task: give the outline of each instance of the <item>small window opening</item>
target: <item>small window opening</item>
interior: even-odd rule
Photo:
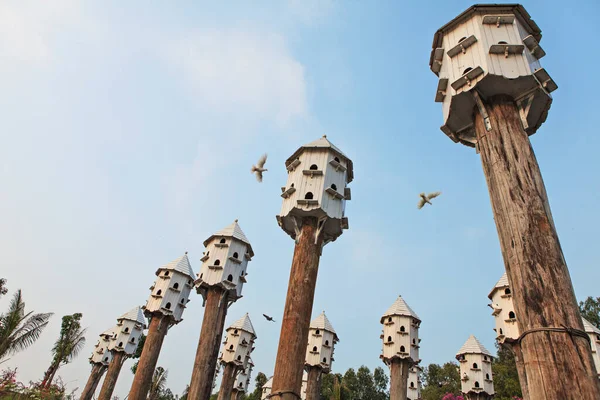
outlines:
[[[161,295],[162,291],[160,288],[159,291],[158,289],[156,293],[157,297],[159,295]]]
[[[480,387],[480,385],[478,381],[475,382],[475,387],[478,388]]]
[[[414,387],[414,382],[410,382],[410,387]]]
[[[388,317],[388,322],[392,322],[392,317]]]
[[[129,332],[129,328],[127,326],[124,330],[124,333],[128,333]]]
[[[400,347],[400,352],[405,352],[405,347],[403,346]]]
[[[468,37],[461,37],[463,38],[459,39],[458,43],[460,43],[466,39]]]
[[[118,347],[122,347],[123,343],[124,342],[119,342]]]
[[[187,284],[188,282],[188,285],[192,285],[193,281],[192,283],[192,280],[188,280]]]
[[[487,356],[484,355],[484,360],[487,361],[488,360]]]
[[[238,355],[237,360],[240,361],[241,361],[241,355]]]
[[[314,199],[313,198],[313,193],[311,192],[307,192],[305,195],[305,199],[310,200]]]
[[[203,277],[203,273],[200,274],[200,279],[204,278]]]
[[[467,68],[463,71],[463,75],[464,75],[471,71],[473,68],[469,67]]]
[[[169,276],[169,271],[165,271],[164,276]]]
[[[333,190],[337,190],[337,186],[336,185],[332,183],[331,186],[331,187]]]
[[[104,360],[106,363],[108,361],[108,357],[105,357]]]
[[[318,166],[316,164],[312,164],[309,168],[311,170],[318,170]]]
[[[325,356],[323,359],[323,363],[327,363],[327,359]]]
[[[489,380],[490,380],[490,377],[488,372],[486,375],[486,379]]]
[[[507,44],[507,42],[505,41],[499,41],[498,44]]]
[[[291,183],[290,187],[293,188],[294,187],[294,183]]]
[[[169,302],[167,303],[166,303],[165,307],[166,309],[170,309],[171,307],[171,303]]]
[[[231,350],[233,350],[234,346],[232,345],[230,345],[229,348]]]
[[[416,344],[416,339],[413,338],[412,341],[413,344]]]
[[[515,314],[512,310],[510,313],[509,311],[509,318],[513,319],[516,318]]]
[[[130,341],[131,343],[135,343],[135,339],[133,336]]]
[[[511,294],[511,292],[510,288],[505,288],[504,292],[506,295]]]
[[[239,387],[242,387],[243,383],[241,381],[239,384]]]
[[[315,334],[318,334],[316,335],[320,334],[320,330],[318,329],[316,329]]]
[[[237,259],[238,258],[238,254],[239,253],[235,252],[233,253],[233,257]]]
[[[405,332],[405,327],[403,326],[401,326],[400,329],[401,332]]]
[[[472,368],[474,369],[478,369],[478,367],[477,363],[473,363]]]
[[[502,336],[503,332],[502,328],[499,329],[499,330],[499,331]]]
[[[334,160],[339,163],[340,163],[340,159],[338,157],[334,157]]]
[[[234,334],[238,334],[238,330],[236,328],[234,331]]]
[[[215,260],[214,265],[216,266],[220,265],[220,260],[216,259],[218,260]]]
[[[178,289],[179,285],[179,283],[175,282],[177,283],[174,283],[173,287],[174,289]]]
[[[221,238],[220,240],[220,244],[222,244],[226,243],[226,239],[225,238]]]
[[[183,304],[185,303],[185,299],[181,299],[180,303]]]
[[[326,347],[327,346],[329,345],[329,341],[327,339],[325,342]]]
[[[312,350],[313,352],[317,352],[317,348],[315,345]]]
[[[233,281],[233,277],[230,273],[227,278],[228,281],[232,282]]]
[[[392,337],[390,336],[388,336],[387,340],[388,342],[392,342]]]

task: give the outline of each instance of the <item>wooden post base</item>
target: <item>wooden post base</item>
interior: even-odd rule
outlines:
[[[121,351],[113,351],[113,356],[108,368],[99,396],[98,395],[98,400],[111,400],[122,366],[127,357],[125,353]]]
[[[80,400],[91,400],[93,397],[100,380],[107,368],[106,366],[100,363],[96,363],[92,365],[92,370],[89,377],[85,387],[84,388],[81,395]]]
[[[396,358],[390,361],[390,400],[407,400],[408,381],[408,377],[411,364],[409,360]]]
[[[148,332],[140,359],[138,365],[131,389],[128,396],[128,400],[146,400],[152,381],[152,379],[165,336],[172,321],[170,316],[157,313],[152,316]]]
[[[223,334],[225,319],[227,313],[228,295],[222,288],[215,286],[208,290],[202,326],[193,369],[188,395],[188,400],[209,400],[213,388],[213,384],[221,338]]]
[[[233,363],[226,363],[223,373],[220,390],[218,396],[218,400],[232,400],[233,385],[234,386],[238,369],[239,369],[237,365]]]
[[[499,96],[488,100],[485,106],[491,122],[491,131],[486,129],[484,120],[480,113],[476,113],[475,120],[477,143],[488,188],[506,270],[512,291],[513,301],[520,332],[524,333],[537,328],[557,328],[566,327],[584,331],[570,277],[552,218],[546,192],[539,167],[528,137],[522,126],[518,109],[511,98]],[[535,331],[523,337],[521,347],[530,399],[539,400],[600,400],[600,383],[597,377],[588,341],[584,338],[567,332]]]
[[[306,400],[319,400],[320,398],[322,372],[321,367],[310,366],[307,373],[308,377],[306,393]]]
[[[315,241],[315,236],[317,229],[317,219],[313,217],[307,217],[302,220],[301,234],[300,234],[295,247],[288,288],[274,373],[271,399],[299,400],[301,388],[306,349],[308,341],[308,334],[317,278],[322,241],[321,234]]]

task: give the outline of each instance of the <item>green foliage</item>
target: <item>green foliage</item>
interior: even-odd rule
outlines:
[[[242,398],[245,400],[260,400],[262,395],[262,390],[263,386],[268,380],[267,376],[263,373],[259,372],[255,378],[255,390],[251,393]]]
[[[25,303],[22,296],[21,290],[17,290],[10,303],[7,312],[0,315],[0,361],[9,356],[25,349],[34,343],[39,337],[41,333],[47,325],[52,313],[33,314],[33,311],[25,313]]]
[[[0,373],[0,400],[75,400],[75,389],[69,393],[66,392],[65,386],[60,377],[56,379],[56,383],[52,384],[46,388],[42,387],[41,383],[30,382],[27,386],[16,379],[17,370],[8,369]]]
[[[0,297],[6,294],[8,290],[6,287],[6,279],[4,278],[0,278]]]
[[[138,366],[139,360],[141,356],[146,339],[146,335],[142,333],[138,341],[138,344],[134,353],[130,358],[135,359],[136,359],[135,363],[130,368],[133,374],[135,375]],[[187,392],[186,394],[186,399],[187,397]]]
[[[431,364],[424,368],[421,378],[423,383],[422,396],[422,400],[438,400],[445,396],[447,393],[458,395],[461,393],[459,368],[457,364],[453,362],[447,362],[442,366],[435,364]]]
[[[353,368],[348,369],[344,375],[338,374],[328,374],[323,376],[322,380],[320,398],[322,400],[385,400],[389,398],[389,394],[387,391],[388,378],[384,370],[378,366],[372,374],[367,366],[361,366],[356,373]]]
[[[590,296],[583,302],[579,302],[580,315],[591,323],[596,327],[600,329],[600,297],[594,298]]]
[[[521,389],[514,355],[512,351],[496,344],[497,350],[497,357],[493,360],[492,364],[494,388],[496,393],[495,400],[512,400],[516,397],[522,397]]]
[[[158,366],[155,370],[152,379],[152,381],[149,392],[148,397],[149,400],[157,400],[163,396],[166,390],[166,385],[168,374],[168,370],[166,370],[162,367]]]
[[[81,323],[82,313],[75,313],[75,314],[63,316],[62,321],[60,334],[52,349],[53,358],[50,366],[46,372],[42,384],[43,387],[49,387],[56,373],[61,365],[65,365],[69,363],[78,355],[85,345],[85,339],[84,335],[87,329],[81,329]]]

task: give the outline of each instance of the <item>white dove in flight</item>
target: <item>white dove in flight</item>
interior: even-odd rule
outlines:
[[[263,175],[262,174],[263,172],[268,171],[267,169],[263,168],[266,162],[267,158],[267,154],[265,154],[258,160],[257,164],[252,166],[251,169],[251,173],[255,174],[258,182],[262,182]]]
[[[420,193],[419,195],[421,198],[418,204],[418,209],[421,209],[426,203],[432,205],[432,204],[429,200],[433,199],[441,194],[441,192],[434,192],[427,195],[424,194],[426,193]]]

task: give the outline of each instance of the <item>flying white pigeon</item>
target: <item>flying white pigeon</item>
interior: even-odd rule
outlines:
[[[263,168],[266,162],[267,158],[267,154],[264,154],[258,161],[256,165],[257,166],[253,165],[251,168],[251,173],[254,173],[258,182],[262,182],[263,175],[262,174],[263,172],[268,171],[267,169]]]
[[[433,199],[441,194],[441,192],[434,192],[432,193],[431,193],[426,196],[425,193],[420,193],[419,195],[421,198],[418,204],[418,209],[421,209],[426,203],[432,205],[432,204],[429,200]]]

